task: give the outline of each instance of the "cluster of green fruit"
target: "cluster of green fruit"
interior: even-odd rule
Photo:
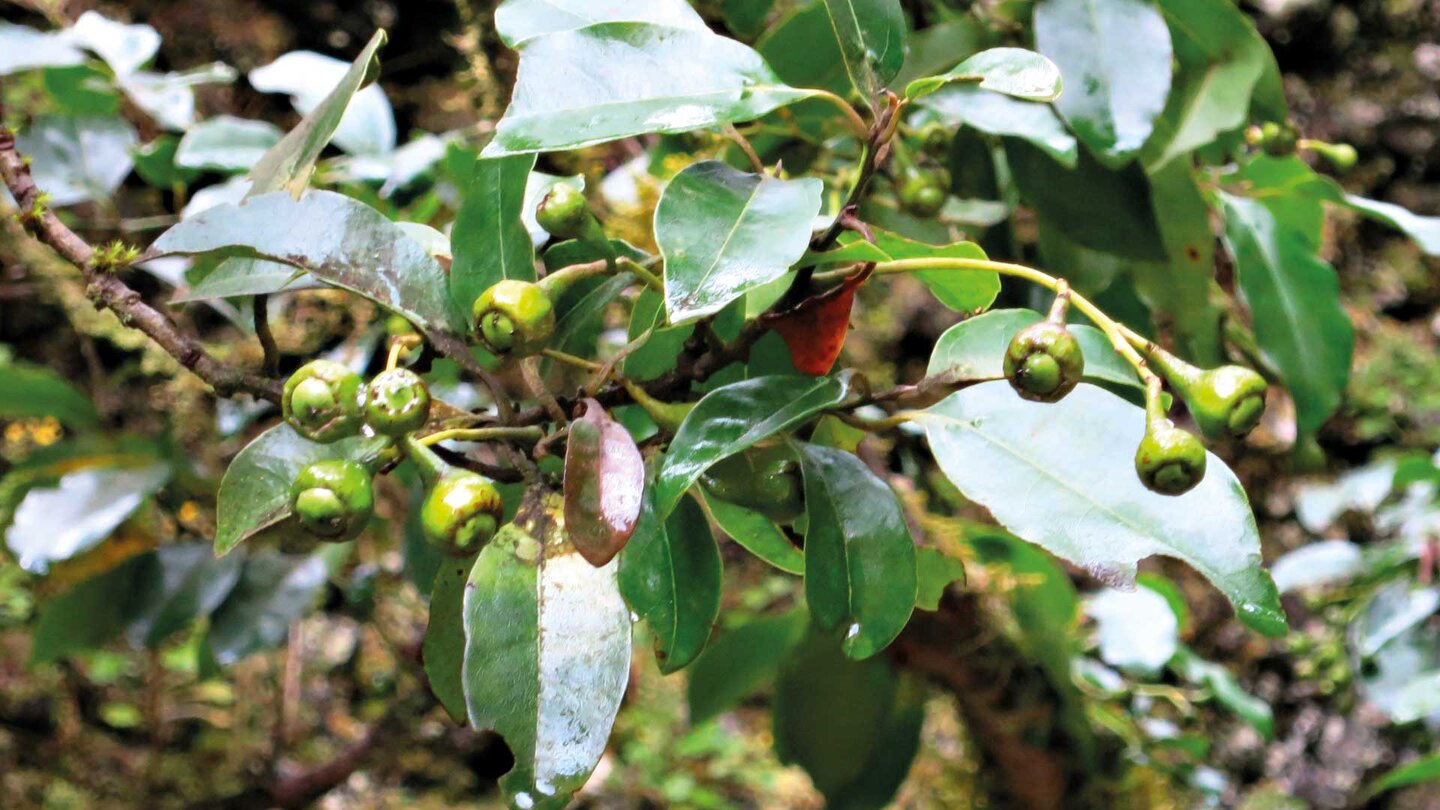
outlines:
[[[1231,365],[1201,370],[1152,345],[1147,349],[1146,363],[1184,402],[1192,417],[1206,438],[1243,437],[1257,426],[1264,412],[1267,383],[1252,369]],[[1004,357],[1004,373],[1017,394],[1028,400],[1053,403],[1067,395],[1083,379],[1085,363],[1080,343],[1064,323],[1062,306],[1047,319],[1021,330],[1011,339]],[[1208,453],[1198,437],[1176,426],[1167,416],[1157,384],[1146,389],[1147,428],[1134,456],[1136,473],[1147,488],[1163,495],[1181,495],[1196,486],[1204,477]]]
[[[317,359],[300,368],[285,382],[281,404],[286,421],[300,436],[324,444],[363,434],[384,436],[398,441],[401,449],[418,467],[428,489],[421,511],[421,525],[426,540],[449,555],[468,556],[480,548],[497,531],[504,506],[493,481],[482,475],[449,465],[414,435],[428,422],[432,399],[425,381],[408,369],[391,367],[365,385],[358,374],[341,364]],[[300,526],[321,540],[343,542],[358,536],[374,514],[373,471],[357,461],[339,459],[315,462],[301,470],[291,485],[291,508]]]

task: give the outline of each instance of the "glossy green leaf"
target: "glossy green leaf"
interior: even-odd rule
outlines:
[[[1285,631],[1285,619],[1274,584],[1260,566],[1259,535],[1244,490],[1220,458],[1210,454],[1207,475],[1195,489],[1178,497],[1162,496],[1145,489],[1133,471],[1134,451],[1146,427],[1143,410],[1104,390],[1083,384],[1055,404],[1032,403],[1019,398],[1006,382],[996,380],[962,390],[926,410],[920,420],[941,470],[968,498],[987,508],[1006,529],[1088,570],[1114,586],[1133,582],[1138,560],[1156,553],[1183,560],[1204,575],[1230,599],[1243,623],[1271,636]]]
[[[403,315],[422,328],[462,332],[468,321],[447,295],[445,271],[420,243],[374,208],[341,194],[316,190],[297,200],[283,191],[211,208],[168,229],[153,243],[146,257],[216,253],[281,263],[305,270],[322,281],[357,292]]]
[[[800,575],[804,573],[804,552],[789,540],[779,526],[765,516],[746,508],[712,496],[707,493],[703,496],[705,504],[715,522],[726,535],[757,557],[780,570],[793,574]]]
[[[721,558],[704,514],[693,500],[684,498],[668,518],[661,518],[651,497],[646,497],[638,526],[620,557],[619,583],[622,594],[633,611],[649,623],[655,642],[655,653],[662,673],[675,672],[691,663],[705,647],[718,612],[723,581]]]
[[[915,603],[916,607],[930,611],[938,610],[941,601],[950,584],[958,581],[963,582],[966,578],[966,571],[963,561],[932,548],[923,547],[916,549],[917,589]]]
[[[511,104],[498,124],[495,137],[482,154],[489,156],[572,149],[646,133],[683,132],[723,123],[755,119],[776,108],[809,97],[812,93],[783,85],[757,53],[739,43],[706,31],[642,23],[602,23],[531,39],[520,46],[520,68]]]
[[[1054,62],[1038,53],[1020,48],[1003,47],[986,50],[969,57],[945,74],[919,79],[910,83],[905,92],[906,98],[918,99],[935,92],[947,84],[958,83],[968,84],[992,92],[1032,102],[1050,102],[1062,96],[1062,74]]]
[[[606,308],[622,294],[626,288],[635,284],[636,278],[630,272],[621,272],[596,283],[595,279],[579,283],[568,292],[572,295],[584,289],[584,295],[563,311],[558,320],[549,345],[565,352],[587,354],[592,351],[604,326],[603,319]],[[548,370],[551,362],[547,359],[542,366]]]
[[[691,165],[675,176],[665,188],[655,212],[655,237],[664,258],[665,303],[671,324],[685,323],[716,312],[746,292],[783,277],[808,247],[813,221],[821,205],[822,182],[816,178],[789,180],[741,172],[720,161],[705,161]]]
[[[789,652],[804,636],[808,624],[806,614],[799,610],[748,622],[718,636],[688,670],[687,697],[691,725],[697,726],[731,709],[773,680]]]
[[[242,119],[231,116],[223,115],[207,120],[195,126],[182,137],[175,158],[176,164],[182,167],[227,172],[244,172],[261,160],[267,151],[280,141],[283,133],[274,125],[264,121]]]
[[[927,369],[927,376],[942,375],[957,382],[1003,379],[1003,357],[1010,341],[1021,329],[1045,319],[1040,313],[1026,309],[998,309],[963,321],[949,328],[935,344]],[[1097,328],[1083,324],[1070,324],[1070,329],[1080,344],[1085,361],[1085,380],[1143,388],[1133,369],[1114,349],[1108,338]]]
[[[294,479],[303,468],[320,460],[348,459],[371,464],[389,439],[353,437],[330,444],[319,444],[305,439],[283,422],[263,433],[241,450],[226,470],[217,497],[216,556],[224,556],[242,542],[263,531],[279,526],[291,516],[289,494]]]
[[[1163,319],[1173,323],[1177,339],[1185,355],[1196,362],[1213,365],[1220,360],[1219,309],[1211,300],[1211,287],[1214,282],[1214,254],[1216,239],[1212,230],[1210,212],[1189,161],[1175,160],[1149,174],[1156,222],[1169,260],[1148,273],[1144,264],[1131,266],[1137,291]]]
[[[904,777],[918,746],[924,706],[917,693],[904,686],[886,659],[878,657],[856,662],[842,655],[834,638],[813,631],[798,646],[784,665],[775,689],[773,729],[776,753],[782,763],[800,765],[827,799],[826,807],[878,810],[886,805]]]
[[[856,455],[832,448],[796,443],[795,448],[804,477],[807,518],[805,549],[805,595],[816,625],[825,630],[844,629],[843,651],[851,658],[862,659],[882,651],[903,629],[916,603],[916,550],[897,497]]]
[[[27,491],[15,510],[11,524],[4,532],[4,541],[22,568],[33,573],[45,573],[52,563],[70,558],[101,543],[171,478],[170,465],[151,459],[121,457],[111,460],[102,457],[99,464],[80,466],[61,475],[53,486],[37,486]]]
[[[133,647],[154,649],[172,635],[188,626],[198,618],[209,615],[223,603],[238,582],[244,561],[240,556],[217,559],[206,543],[180,543],[163,546],[156,551],[156,581],[136,598],[128,610],[133,611],[133,617],[126,629],[126,635]]]
[[[1145,150],[1144,161],[1148,166],[1162,166],[1179,156],[1213,142],[1219,135],[1244,125],[1250,110],[1252,93],[1270,58],[1270,50],[1244,12],[1227,0],[1157,0],[1171,33],[1177,66],[1174,84],[1164,112],[1155,123],[1155,131]]]
[[[1318,256],[1318,231],[1306,234],[1296,227],[1284,200],[1268,203],[1221,193],[1220,198],[1225,220],[1224,242],[1235,262],[1237,276],[1247,304],[1254,314],[1254,334],[1263,356],[1275,366],[1295,401],[1298,431],[1312,435],[1339,406],[1348,382],[1354,336],[1353,327],[1340,302],[1339,283],[1333,268]]]
[[[849,94],[852,88],[838,40],[824,0],[811,0],[787,13],[765,31],[756,43],[756,49],[784,82],[796,87],[824,89],[843,96]]]
[[[1403,232],[1410,238],[1427,254],[1433,256],[1440,256],[1440,217],[1417,215],[1401,206],[1381,201],[1369,199],[1351,194],[1344,194],[1343,199],[1344,204],[1372,219],[1386,224]]]
[[[216,662],[222,666],[228,666],[255,652],[280,646],[286,642],[290,625],[313,604],[327,580],[328,570],[323,556],[293,556],[267,552],[247,554],[238,582],[226,599],[211,616],[208,640]]]
[[[905,57],[906,21],[899,0],[823,0],[845,69],[853,86],[868,104],[878,97],[887,82],[899,72]]]
[[[527,183],[535,162],[533,154],[498,158],[481,158],[476,162],[453,226],[453,261],[450,271],[450,294],[456,308],[467,314],[478,296],[496,282],[506,279],[534,281],[536,277],[534,244],[522,219]]]
[[[578,29],[597,23],[612,22],[636,22],[708,31],[704,22],[685,0],[650,0],[640,3],[623,0],[506,0],[495,9],[494,18],[495,27],[504,43],[513,48],[537,36]]]
[[[647,287],[641,291],[633,304],[626,338],[632,342],[648,330],[654,330],[644,344],[625,358],[622,369],[627,378],[641,382],[655,379],[674,367],[687,341],[694,332],[694,324],[671,327],[665,326],[664,303],[661,295]]]
[[[51,416],[71,428],[85,429],[96,427],[101,419],[92,402],[78,389],[68,381],[46,367],[22,363],[0,363],[0,418],[10,420]]]
[[[28,158],[35,183],[48,195],[48,205],[67,206],[82,202],[107,199],[118,189],[133,167],[131,152],[137,141],[136,132],[125,121],[113,116],[90,116],[80,117],[40,115],[15,136],[16,149]]]
[[[1033,24],[1037,49],[1055,61],[1068,81],[1068,89],[1055,104],[1079,138],[1107,163],[1122,164],[1143,147],[1166,104],[1171,85],[1172,44],[1168,28],[1152,0],[1045,0],[1036,5]]]
[[[968,126],[986,134],[1017,137],[1036,145],[1065,167],[1074,168],[1078,159],[1078,142],[1065,126],[1052,105],[1025,101],[987,90],[978,84],[961,82],[948,84],[918,100],[918,106],[934,112],[949,127]]]
[[[837,250],[808,254],[805,261],[820,264],[845,263],[859,261],[873,261],[880,262],[919,258],[941,258],[986,259],[986,253],[974,242],[955,242],[943,245],[934,245],[912,240],[880,228],[872,228],[873,243],[856,234],[843,235]],[[987,309],[1001,290],[999,278],[994,272],[970,270],[923,270],[912,274],[926,285],[940,302],[952,310],[969,313]]]
[[[803,423],[819,412],[840,403],[849,393],[849,380],[835,377],[765,376],[737,382],[714,390],[699,401],[679,426],[655,482],[656,508],[661,515],[667,515],[706,469],[723,458],[741,451],[774,434]]]
[[[377,30],[334,88],[305,115],[297,126],[266,152],[248,173],[252,184],[249,195],[258,196],[284,189],[296,195],[307,186],[316,161],[337,130],[353,97],[364,87],[376,79],[379,72],[378,51],[388,38],[383,30]]]
[[[499,732],[515,757],[515,766],[499,781],[514,806],[548,810],[566,807],[600,760],[627,684],[631,649],[630,616],[616,583],[616,564],[596,569],[575,552],[564,535],[559,496],[531,493],[516,522],[505,526],[479,554],[464,594],[464,690],[468,716],[473,727]]]
[[[430,597],[428,621],[422,648],[423,665],[431,690],[453,720],[461,723],[467,718],[463,679],[463,660],[466,643],[463,622],[463,601],[472,561],[447,558],[442,560],[436,574]]]

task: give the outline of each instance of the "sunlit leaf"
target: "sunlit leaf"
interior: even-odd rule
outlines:
[[[971,84],[985,90],[1033,102],[1050,102],[1062,96],[1062,78],[1060,69],[1049,59],[1033,51],[1017,48],[993,48],[973,55],[945,74],[914,80],[906,89],[906,96],[913,100],[930,94],[951,83]]]

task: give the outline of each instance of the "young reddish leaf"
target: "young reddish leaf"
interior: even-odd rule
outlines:
[[[623,426],[611,419],[598,402],[588,398],[583,402],[584,414],[571,424],[567,446],[564,477],[564,509],[566,526],[572,543],[582,556],[595,567],[604,566],[620,551],[633,532],[640,513],[645,476],[643,459],[631,435]]]
[[[782,337],[790,351],[795,368],[803,373],[818,376],[826,375],[836,362],[846,339],[856,289],[870,277],[874,265],[867,265],[862,271],[846,279],[840,286],[805,300],[791,309],[778,313],[769,320],[769,326]]]

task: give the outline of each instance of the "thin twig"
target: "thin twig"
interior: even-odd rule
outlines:
[[[279,375],[279,351],[269,323],[269,296],[262,294],[254,297],[252,304],[255,331],[263,352],[262,371],[268,376],[274,377]]]

